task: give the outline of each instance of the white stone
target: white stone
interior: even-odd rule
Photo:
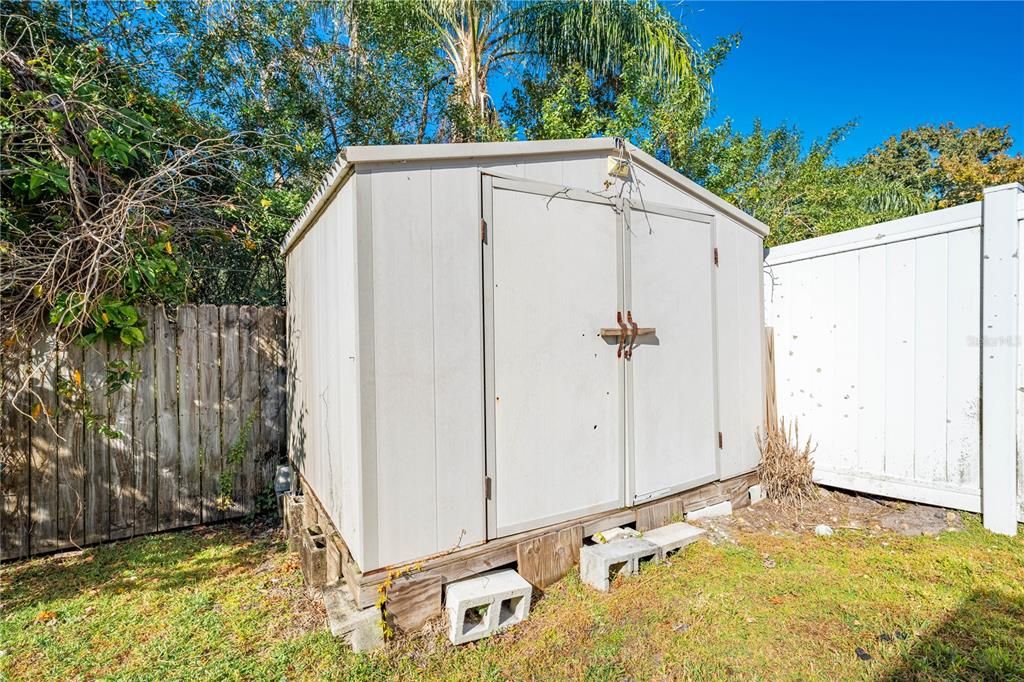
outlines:
[[[765,496],[761,484],[754,484],[749,489],[749,494],[750,504],[756,504],[764,500]]]
[[[656,545],[659,551],[658,559],[663,559],[670,553],[694,542],[706,533],[706,530],[681,522],[678,522],[647,531],[643,535],[643,539]]]
[[[594,534],[591,538],[593,542],[601,544],[627,538],[635,537],[639,537],[640,533],[634,529],[628,528],[615,527],[611,529]]]
[[[384,641],[381,613],[379,608],[358,609],[345,584],[340,583],[323,589],[322,593],[330,630],[333,636],[347,639],[353,651],[368,651],[383,645]]]
[[[613,542],[582,547],[580,557],[580,575],[583,582],[601,591],[608,592],[612,581],[617,575],[634,575],[639,569],[640,562],[645,559],[657,560],[659,553],[659,547],[643,538],[625,538]]]
[[[732,514],[732,506],[731,501],[725,501],[686,513],[687,520],[692,520],[713,518]]]
[[[817,536],[821,537],[825,537],[832,536],[834,532],[830,526],[824,524],[820,524],[815,527],[814,531]]]
[[[503,569],[449,584],[445,591],[445,608],[449,621],[449,640],[456,645],[480,639],[528,619],[533,587],[513,569]]]

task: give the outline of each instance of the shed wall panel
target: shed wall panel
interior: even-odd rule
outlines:
[[[357,562],[362,561],[360,459],[358,359],[356,350],[357,326],[355,291],[354,183],[349,182],[342,187],[309,232],[288,256],[289,414],[289,454],[332,518]]]
[[[434,372],[433,257],[431,226],[431,174],[427,169],[376,170],[372,174],[374,360],[376,371],[377,483],[378,562],[383,565],[433,553],[437,547]]]
[[[435,444],[435,472],[437,503],[437,550],[483,541],[486,536],[485,512],[482,485],[484,474],[482,303],[479,178],[478,169],[474,166],[431,170],[431,225],[433,268],[433,345]]]
[[[761,457],[756,440],[756,432],[761,425],[764,406],[762,272],[763,249],[761,237],[719,214],[716,218],[716,235],[719,258],[716,283],[717,315],[718,399],[720,429],[723,434],[723,447],[720,453],[719,477],[726,478],[755,469]]]

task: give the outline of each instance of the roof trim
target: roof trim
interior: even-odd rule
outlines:
[[[732,219],[763,237],[767,237],[771,229],[767,225],[672,168],[639,148],[631,142],[627,142],[627,146],[633,161],[639,163],[670,184],[692,195],[717,209]]]
[[[326,203],[342,185],[350,173],[352,166],[346,159],[346,150],[343,149],[338,155],[331,167],[284,238],[280,248],[281,255],[286,256],[311,226],[314,219],[319,216]]]
[[[610,137],[580,139],[473,143],[453,143],[409,145],[371,146],[354,146],[346,148],[346,157],[352,163],[387,162],[402,162],[428,160],[443,160],[545,155],[564,153],[615,150],[619,139]]]
[[[399,163],[432,160],[476,159],[546,155],[588,152],[615,152],[624,144],[632,162],[640,164],[666,182],[706,203],[740,224],[763,237],[768,235],[769,227],[640,149],[633,143],[612,137],[581,139],[474,143],[366,146],[351,146],[343,149],[286,236],[280,249],[284,256],[293,248],[357,164],[368,163]]]

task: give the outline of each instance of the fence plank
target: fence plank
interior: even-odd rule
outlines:
[[[84,541],[83,531],[85,468],[83,457],[83,417],[81,411],[75,408],[73,396],[84,386],[84,362],[82,349],[76,345],[70,345],[61,351],[58,366],[60,380],[68,383],[67,392],[58,397],[58,430],[60,438],[57,451],[58,491],[58,547],[80,546]]]
[[[285,319],[283,310],[275,308],[260,308],[258,318],[259,347],[260,351],[261,414],[257,453],[257,475],[255,487],[257,493],[261,493],[272,484],[276,466],[284,458],[284,422],[286,401],[285,397],[287,372],[284,349]]]
[[[108,425],[108,403],[106,392],[107,343],[101,339],[84,350],[85,381],[90,401],[90,418],[94,423],[85,431],[83,451],[85,468],[87,472],[85,490],[84,534],[85,542],[89,544],[106,540],[109,535],[109,486],[108,437],[99,429]]]
[[[199,407],[199,420],[201,457],[202,519],[204,523],[222,519],[224,515],[217,498],[222,494],[219,478],[223,469],[220,422],[220,369],[218,364],[220,349],[220,326],[217,306],[203,304],[199,306],[198,325]]]
[[[163,306],[155,306],[153,317],[153,338],[155,357],[155,395],[157,422],[157,464],[158,474],[156,503],[159,531],[182,526],[180,512],[180,481],[178,370],[177,336],[175,327],[168,320]]]
[[[40,338],[33,344],[32,357],[31,399],[32,403],[30,498],[31,506],[30,539],[32,553],[51,551],[57,548],[58,489],[57,454],[58,449],[56,377],[57,369],[54,337],[48,335]]]
[[[109,387],[110,425],[119,435],[111,437],[108,448],[110,467],[110,539],[130,537],[134,530],[135,467],[132,443],[134,437],[132,418],[133,393],[131,380],[124,374],[132,371],[134,360],[132,350],[117,342],[110,344],[108,351],[108,370],[112,375],[116,374],[118,384]]]
[[[97,343],[84,349],[74,345],[52,353],[52,338],[36,342],[36,357],[52,356],[42,373],[31,379],[31,390],[43,397],[38,402],[25,393],[21,405],[24,414],[6,407],[0,416],[0,444],[11,453],[0,478],[0,556],[5,559],[247,514],[254,510],[256,497],[267,489],[284,451],[285,369],[284,311],[272,308],[186,305],[179,308],[177,324],[168,320],[161,306],[139,308],[147,330],[146,344],[130,352],[120,344]],[[108,374],[129,359],[137,377],[131,386],[108,393]],[[25,380],[32,357],[13,358],[7,353],[0,368],[12,383]],[[219,493],[228,492],[233,500],[226,514],[216,506]],[[227,461],[233,445],[246,442],[238,461]],[[110,439],[104,432],[108,427],[125,433],[125,439]],[[87,402],[84,412],[74,401],[76,387]],[[221,488],[221,473],[232,483]],[[37,403],[39,412],[34,424],[31,414]],[[47,415],[56,429],[45,426]]]
[[[17,409],[5,409],[2,421],[2,446],[7,455],[4,459],[0,479],[0,492],[2,499],[0,510],[0,558],[13,558],[27,556],[29,552],[28,532],[29,528],[30,436],[29,402],[27,395],[23,394],[16,401]],[[26,359],[7,352],[3,356],[4,385],[13,387],[19,384],[27,363]]]
[[[136,471],[135,508],[134,526],[136,535],[156,531],[159,526],[157,514],[158,510],[158,473],[157,422],[155,388],[157,339],[155,335],[157,311],[151,306],[146,306],[140,312],[145,324],[146,344],[135,351],[134,356],[138,376],[135,382],[133,400],[133,448]]]
[[[178,382],[179,387],[178,412],[180,459],[179,478],[179,525],[194,525],[201,522],[202,495],[200,459],[200,439],[198,349],[197,335],[198,311],[196,305],[183,305],[178,308],[177,316]]]
[[[239,306],[220,306],[221,347],[220,366],[221,408],[223,469],[222,476],[231,487],[223,492],[230,501],[224,500],[226,516],[237,516],[243,513],[243,494],[241,464],[234,452],[244,429],[240,400],[241,394],[240,354],[239,339]]]
[[[254,512],[256,497],[258,491],[255,487],[259,451],[255,437],[261,413],[260,404],[258,330],[257,326],[259,309],[253,306],[241,306],[239,313],[239,330],[240,364],[239,368],[240,382],[240,410],[243,421],[243,428],[248,431],[249,445],[241,469],[240,485],[242,490],[243,512],[250,513]]]

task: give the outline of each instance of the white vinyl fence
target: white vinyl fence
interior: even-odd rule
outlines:
[[[1014,535],[1018,519],[1024,522],[1024,447],[1024,366],[1022,360],[1024,268],[1018,267],[1024,214],[1024,187],[1014,184],[985,190],[984,201],[773,248],[766,259],[765,323],[774,330],[778,415],[799,420],[800,432],[817,442],[815,476],[821,484],[983,513],[986,528]]]

